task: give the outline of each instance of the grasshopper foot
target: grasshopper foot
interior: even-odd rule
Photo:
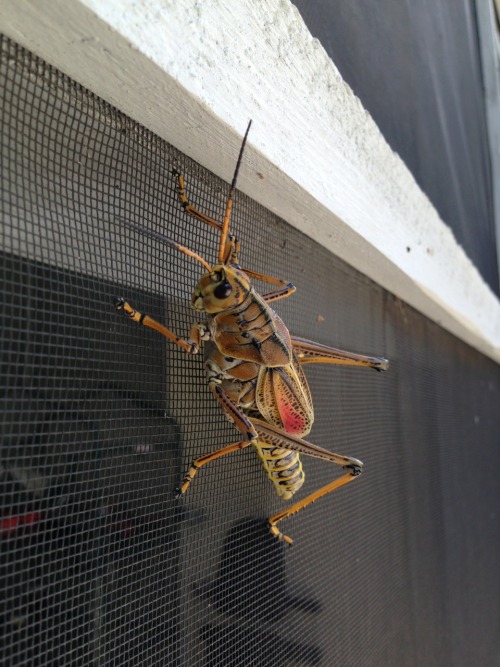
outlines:
[[[125,303],[125,299],[122,297],[114,297],[113,300],[115,307],[118,310],[123,310],[124,307],[126,302]]]
[[[293,543],[293,539],[284,534],[279,531],[275,525],[271,524],[269,524],[269,529],[271,533],[274,537],[280,541],[284,541],[285,542],[291,547]]]

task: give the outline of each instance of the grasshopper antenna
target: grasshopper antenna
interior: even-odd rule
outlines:
[[[153,239],[158,240],[168,246],[173,248],[194,259],[201,263],[210,274],[212,271],[212,267],[198,254],[186,247],[174,241],[162,234],[135,224],[124,219],[119,219],[120,223],[130,229],[142,235]]]
[[[231,213],[237,178],[246,142],[252,122],[252,120],[250,120],[242,142],[230,190],[226,205],[226,207],[221,234],[218,260],[221,265],[224,261],[225,247],[230,225]]]

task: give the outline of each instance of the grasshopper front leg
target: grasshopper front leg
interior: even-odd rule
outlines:
[[[177,178],[178,184],[177,189],[177,193],[184,211],[189,215],[217,229],[222,232],[224,224],[212,218],[193,206],[192,206],[187,197],[185,189],[185,181],[183,176],[175,169],[171,173]],[[228,234],[225,243],[223,257],[225,263],[238,264],[238,252],[240,247],[240,243],[232,234]]]
[[[155,330],[189,354],[198,354],[202,338],[202,331],[205,325],[195,324],[191,327],[189,338],[186,340],[178,336],[172,331],[148,315],[143,314],[136,310],[126,301],[121,297],[114,297],[115,308],[119,311],[123,311],[127,317],[139,324]]]

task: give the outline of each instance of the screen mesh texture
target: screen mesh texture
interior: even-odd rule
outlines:
[[[229,186],[94,95],[5,38],[1,49],[2,381],[0,662],[7,665],[171,665],[177,667],[322,665],[326,667],[499,665],[499,566],[498,493],[500,372],[497,365],[438,327],[241,193],[235,199],[233,228],[241,243],[242,266],[293,281],[298,293],[275,304],[292,333],[345,349],[388,356],[392,365],[387,373],[320,365],[307,368],[317,418],[308,440],[325,448],[363,460],[366,470],[360,478],[282,523],[284,531],[295,539],[292,549],[272,539],[265,519],[283,507],[252,449],[231,454],[202,469],[181,501],[172,494],[192,459],[240,439],[207,388],[201,355],[189,357],[156,333],[134,324],[114,310],[113,297],[119,295],[185,337],[196,318],[190,306],[191,293],[202,272],[195,261],[126,225],[126,221],[165,234],[215,262],[217,231],[185,215],[176,197],[172,167],[185,175],[190,200],[209,215],[221,219]],[[299,499],[333,479],[340,471],[325,461],[303,457],[306,480]]]

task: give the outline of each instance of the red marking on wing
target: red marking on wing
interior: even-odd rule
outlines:
[[[290,382],[290,379],[284,369],[280,369],[274,374],[273,381],[275,394],[275,398],[284,430],[288,433],[296,435],[304,435],[310,431],[311,423],[310,415],[307,410],[302,397],[302,393],[300,385]]]
[[[293,434],[303,434],[306,427],[306,421],[302,416],[298,414],[294,411],[288,409],[288,407],[280,403],[279,408],[284,430],[288,433]]]
[[[314,419],[309,388],[298,364],[275,368],[265,368],[261,370],[257,387],[256,400],[257,406],[263,418],[286,433],[302,437],[309,433]]]

